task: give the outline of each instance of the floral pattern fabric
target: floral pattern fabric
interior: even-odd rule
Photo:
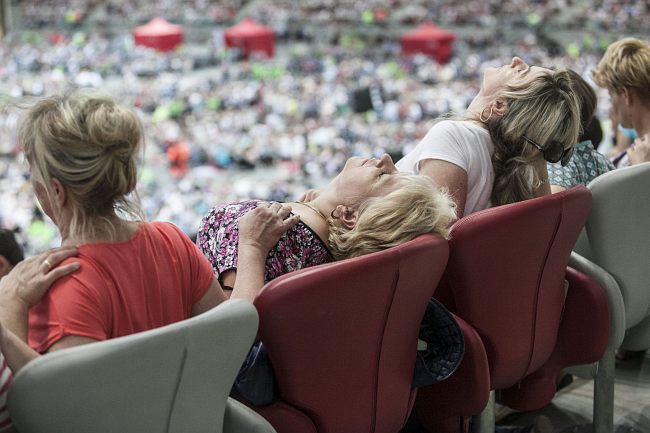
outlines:
[[[196,242],[198,247],[209,260],[215,273],[220,276],[223,272],[237,268],[237,251],[239,239],[238,222],[241,217],[251,210],[257,207],[260,202],[256,200],[251,200],[212,208],[202,220]],[[308,267],[330,262],[334,260],[324,241],[309,227],[301,221],[282,235],[275,247],[270,251],[266,259],[265,282],[290,272]]]

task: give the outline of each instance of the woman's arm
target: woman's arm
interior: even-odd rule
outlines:
[[[208,290],[202,298],[192,306],[191,316],[195,316],[202,313],[207,311],[215,307],[228,298],[224,293],[224,292],[216,276]]]
[[[0,280],[0,322],[3,326],[0,330],[0,342],[3,353],[14,374],[28,362],[40,355],[27,345],[27,332],[28,312],[29,308],[38,302],[53,283],[59,278],[79,269],[79,263],[71,263],[56,267],[65,259],[74,256],[79,252],[73,247],[62,247],[53,249],[25,260],[20,263],[7,275]]]
[[[238,270],[231,298],[242,298],[253,302],[257,294],[264,284],[265,263],[268,253],[277,243],[281,235],[298,223],[299,219],[298,215],[291,215],[291,210],[289,206],[276,203],[261,204],[243,216],[239,221]]]
[[[419,169],[419,174],[425,175],[432,179],[435,185],[440,188],[447,189],[452,198],[456,204],[456,211],[459,219],[464,215],[464,210],[467,197],[467,186],[468,180],[466,171],[457,165],[446,161],[435,159],[425,159],[420,162]]]

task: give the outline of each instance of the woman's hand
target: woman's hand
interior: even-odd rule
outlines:
[[[277,243],[279,239],[287,230],[295,225],[299,220],[298,215],[291,215],[291,207],[285,204],[275,203],[260,203],[257,207],[246,214],[239,221],[239,248],[246,247],[251,247],[266,255]]]
[[[296,201],[301,202],[310,202],[317,198],[320,194],[321,191],[318,189],[309,189]]]
[[[0,295],[4,299],[10,298],[23,304],[26,308],[30,308],[38,302],[53,283],[58,279],[78,269],[80,263],[74,263],[58,266],[64,259],[77,255],[78,251],[76,247],[62,247],[52,249],[24,260],[16,265],[11,272],[0,280]]]
[[[650,162],[650,134],[648,134],[643,137],[638,137],[630,147],[627,152],[630,162],[632,165],[646,162]]]
[[[265,266],[266,257],[268,253],[277,243],[279,239],[287,230],[295,225],[299,220],[299,216],[290,214],[290,206],[277,203],[260,203],[257,207],[246,214],[239,221],[238,270],[231,298],[243,298],[253,303],[257,294],[264,284]]]

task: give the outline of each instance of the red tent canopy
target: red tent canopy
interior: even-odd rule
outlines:
[[[274,53],[274,32],[269,28],[259,24],[250,18],[247,18],[239,23],[229,28],[225,32],[225,42],[227,47],[234,48],[239,48],[245,58],[254,52],[263,52],[267,57],[272,57]]]
[[[454,33],[444,30],[432,23],[428,22],[421,25],[415,29],[404,34],[400,40],[403,54],[411,54],[422,53],[430,56],[436,59],[440,63],[446,63],[452,55],[453,43],[456,38]]]
[[[153,48],[162,51],[170,51],[174,49],[183,42],[183,38],[184,32],[182,27],[170,23],[163,18],[157,17],[146,24],[135,28],[133,34],[136,45],[141,45]]]

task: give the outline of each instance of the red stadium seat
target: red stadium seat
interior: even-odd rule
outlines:
[[[484,345],[488,360],[490,390],[502,390],[503,402],[517,409],[528,410],[540,408],[550,402],[555,392],[555,374],[564,366],[596,361],[602,356],[606,346],[609,324],[606,300],[603,292],[594,282],[574,271],[567,271],[567,263],[572,249],[590,211],[592,194],[586,187],[579,186],[560,193],[474,213],[456,222],[451,231],[449,263],[437,292],[451,311],[469,323],[478,333]],[[451,377],[451,382],[433,385],[431,389],[422,389],[418,396],[418,414],[427,408],[437,420],[473,414],[462,405],[452,408],[441,404],[437,399],[454,398],[462,401],[462,394],[479,401],[486,396],[472,395],[477,389],[448,386],[457,378]],[[474,431],[494,432],[494,408],[490,404],[475,421]],[[565,280],[568,276],[570,285],[565,301]],[[436,387],[447,386],[446,395],[436,391]],[[430,422],[426,427],[432,432],[438,425]]]
[[[281,433],[357,433],[361,432],[396,433],[404,426],[411,410],[416,391],[411,388],[420,321],[446,265],[448,254],[447,241],[438,236],[424,235],[403,245],[360,257],[298,271],[273,280],[264,287],[255,301],[260,317],[260,337],[267,348],[279,386],[280,401],[257,410]]]

